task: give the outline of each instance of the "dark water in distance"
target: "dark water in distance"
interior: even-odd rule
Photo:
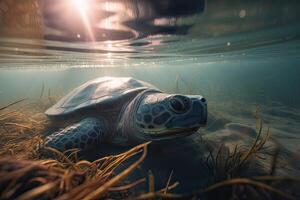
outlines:
[[[214,111],[234,122],[238,122],[254,126],[255,122],[250,113],[261,104],[266,122],[273,128],[274,135],[278,136],[286,146],[299,150],[300,110],[300,2],[296,0],[237,1],[173,0],[156,1],[114,0],[109,1],[91,0],[87,1],[73,0],[64,1],[54,0],[28,0],[24,1],[2,0],[0,4],[0,103],[5,104],[26,96],[33,100],[38,98],[43,84],[54,94],[62,95],[84,82],[98,76],[130,76],[147,81],[168,92],[177,92],[193,94],[201,94],[208,99],[210,111]]]

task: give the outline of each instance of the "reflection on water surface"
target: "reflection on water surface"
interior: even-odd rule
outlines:
[[[2,63],[8,62],[12,59],[20,58],[30,61],[34,60],[38,61],[42,60],[58,62],[65,62],[72,59],[87,62],[99,59],[141,58],[157,58],[177,56],[188,56],[192,54],[194,57],[212,55],[232,51],[236,51],[299,39],[299,2],[290,0],[286,1],[279,0],[273,1],[220,1],[190,0],[186,1],[176,0],[153,1],[147,0],[138,1],[134,0],[114,0],[110,1],[90,0],[69,0],[65,1],[55,0],[28,0],[24,1],[8,0],[2,0],[0,4],[0,53]],[[110,64],[105,61],[104,65]]]

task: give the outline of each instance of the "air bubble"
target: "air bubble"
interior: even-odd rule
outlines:
[[[241,11],[240,9],[239,16],[241,18],[242,18],[246,17],[246,13],[247,15],[246,10],[242,9]]]

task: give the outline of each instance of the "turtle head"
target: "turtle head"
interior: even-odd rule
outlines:
[[[157,92],[151,93],[146,93],[137,105],[134,120],[136,128],[145,135],[153,139],[157,138],[157,139],[177,137],[180,136],[188,135],[195,132],[202,126],[206,125],[207,119],[207,104],[205,98],[199,95],[190,95],[168,94]]]

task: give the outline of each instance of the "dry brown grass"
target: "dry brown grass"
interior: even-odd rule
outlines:
[[[46,199],[51,199],[56,198],[61,200],[66,199],[83,199],[87,200],[92,199],[98,199],[102,197],[107,197],[116,194],[126,194],[126,191],[132,187],[144,181],[145,180],[139,180],[134,184],[115,187],[118,184],[144,160],[147,153],[147,148],[148,142],[137,146],[124,153],[114,156],[109,156],[90,162],[85,160],[75,161],[67,157],[64,158],[64,162],[55,160],[40,160],[38,161],[20,160],[11,159],[11,157],[5,157],[0,160],[0,175],[1,179],[0,184],[0,199],[16,199],[20,200],[33,199],[37,199],[41,198]],[[118,174],[114,174],[114,170],[123,162],[133,156],[142,153],[142,154],[138,160],[129,166],[129,167]]]
[[[11,155],[24,158],[32,158],[31,153],[33,148],[41,139],[42,133],[46,128],[50,124],[43,112],[41,105],[37,103],[26,104],[26,101],[18,102],[23,104],[20,105],[10,104],[11,106],[5,108],[0,111],[0,138],[1,136],[0,145],[0,156]]]

